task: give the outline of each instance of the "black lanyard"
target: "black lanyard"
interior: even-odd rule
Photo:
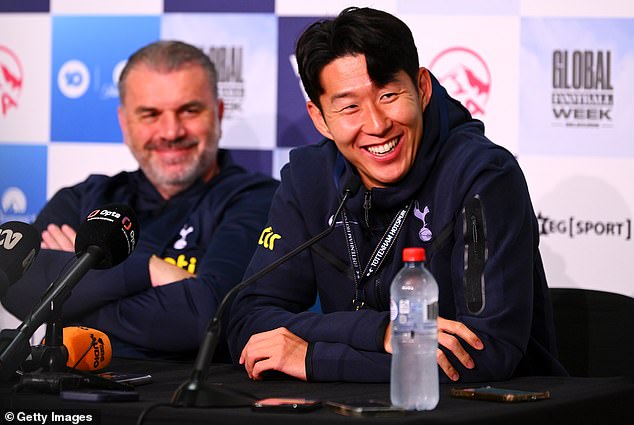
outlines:
[[[353,273],[355,284],[355,296],[352,302],[355,310],[363,308],[365,301],[365,296],[363,283],[377,272],[392,248],[403,226],[413,202],[410,202],[398,212],[376,246],[365,268],[362,273],[359,258],[357,245],[345,209],[342,212],[342,219],[350,260],[354,273]]]

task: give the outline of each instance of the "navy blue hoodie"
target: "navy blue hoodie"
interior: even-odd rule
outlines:
[[[141,171],[119,173],[112,177],[93,175],[83,182],[57,192],[38,215],[33,225],[41,231],[50,223],[68,224],[76,230],[91,210],[109,203],[126,203],[135,210],[140,225],[140,238],[134,251],[122,264],[106,270],[91,270],[77,285],[62,308],[64,324],[76,323],[102,330],[113,340],[114,354],[123,356],[172,357],[195,352],[209,321],[221,299],[240,280],[256,246],[259,233],[266,219],[272,197],[279,183],[263,175],[248,172],[233,162],[228,151],[219,150],[220,173],[208,182],[197,181],[190,188],[165,201]],[[41,250],[33,265],[17,283],[10,287],[3,301],[5,308],[22,320],[48,287],[71,261],[73,254],[54,250]],[[156,255],[196,274],[197,278],[191,278],[155,288],[151,287],[148,265],[150,255]]]
[[[229,330],[229,345],[234,362],[251,335],[283,326],[309,343],[306,364],[308,381],[331,381],[385,382],[389,380],[391,356],[384,351],[383,338],[389,319],[389,289],[392,279],[402,266],[401,253],[404,247],[421,246],[428,250],[427,265],[439,283],[439,316],[464,323],[482,339],[485,349],[479,352],[463,344],[477,365],[472,371],[462,367],[454,356],[445,350],[464,382],[506,379],[515,375],[536,374],[540,375],[565,374],[555,356],[554,330],[546,280],[538,248],[538,228],[524,177],[513,155],[485,138],[483,124],[475,119],[432,78],[433,90],[430,103],[423,114],[424,132],[414,166],[400,182],[388,188],[361,189],[344,207],[357,244],[363,268],[397,212],[406,205],[412,204],[396,242],[376,274],[363,283],[365,308],[355,312],[352,302],[355,293],[345,233],[341,224],[315,248],[304,252],[238,294],[232,309]],[[292,150],[289,163],[282,170],[282,182],[274,198],[267,225],[246,275],[257,271],[326,228],[341,198],[342,187],[356,171],[341,155],[332,141],[326,140],[318,144]],[[323,314],[309,310],[318,294]],[[442,381],[448,380],[441,371]]]

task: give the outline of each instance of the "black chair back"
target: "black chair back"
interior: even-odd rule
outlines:
[[[572,288],[550,288],[550,294],[553,310],[560,361],[572,376],[598,377],[627,375],[634,376],[634,298],[620,294],[602,291]]]

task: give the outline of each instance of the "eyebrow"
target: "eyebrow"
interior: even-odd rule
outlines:
[[[194,100],[181,105],[177,109],[177,111],[182,111],[192,107],[199,108],[205,108],[205,103],[198,100]],[[139,106],[133,111],[137,114],[142,114],[147,112],[151,112],[160,111],[161,109],[156,107],[150,106]]]
[[[140,106],[136,108],[135,107],[134,113],[137,114],[141,114],[149,112],[153,112],[158,110],[158,108],[146,106]]]
[[[338,93],[337,93],[331,96],[330,99],[331,103],[333,103],[337,100],[344,98],[351,97],[353,97],[353,93],[350,91],[346,91]]]

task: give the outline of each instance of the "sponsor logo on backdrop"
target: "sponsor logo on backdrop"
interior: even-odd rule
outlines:
[[[27,214],[27,198],[23,190],[17,187],[7,187],[2,194],[0,200],[1,207],[0,216],[0,222],[13,221],[11,220],[26,222],[32,222],[36,217],[32,214]]]
[[[451,47],[439,53],[431,62],[429,68],[439,81],[447,90],[450,95],[458,100],[470,111],[473,116],[484,116],[486,112],[486,106],[490,97],[491,85],[491,75],[486,62],[477,52],[465,47]]]
[[[101,91],[101,97],[105,99],[112,98],[118,98],[119,95],[118,90],[118,83],[120,75],[127,62],[127,58],[117,63],[114,67],[111,74],[111,81],[104,83],[100,89]]]
[[[0,45],[0,100],[2,116],[6,116],[11,109],[19,107],[19,99],[22,91],[23,77],[24,76],[21,63],[17,55],[12,50],[5,46]]]
[[[76,60],[69,60],[61,66],[57,76],[57,80],[58,86],[62,94],[68,98],[75,99],[82,97],[88,89],[90,84],[90,73],[87,66],[82,61]]]
[[[541,236],[563,236],[571,239],[590,236],[609,238],[622,239],[630,242],[632,234],[631,218],[625,218],[621,220],[602,220],[578,218],[574,216],[566,217],[553,217],[540,212],[537,217]]]
[[[242,112],[245,94],[245,84],[243,76],[243,71],[244,57],[243,46],[210,46],[203,49],[214,63],[218,73],[218,83],[219,97],[224,100],[225,110],[225,118],[231,118]]]
[[[611,50],[554,50],[552,57],[552,98],[553,126],[582,127],[612,127],[613,121],[614,91],[611,80]]]
[[[79,60],[72,59],[66,62],[61,66],[57,76],[57,81],[60,92],[66,97],[72,99],[78,99],[85,95],[91,85],[91,74],[89,69],[85,63]],[[101,99],[118,98],[118,89],[117,85],[119,77],[127,60],[122,60],[116,64],[111,73],[111,81],[106,80],[103,84],[99,81],[93,81],[98,88]],[[99,73],[99,67],[96,72]]]

